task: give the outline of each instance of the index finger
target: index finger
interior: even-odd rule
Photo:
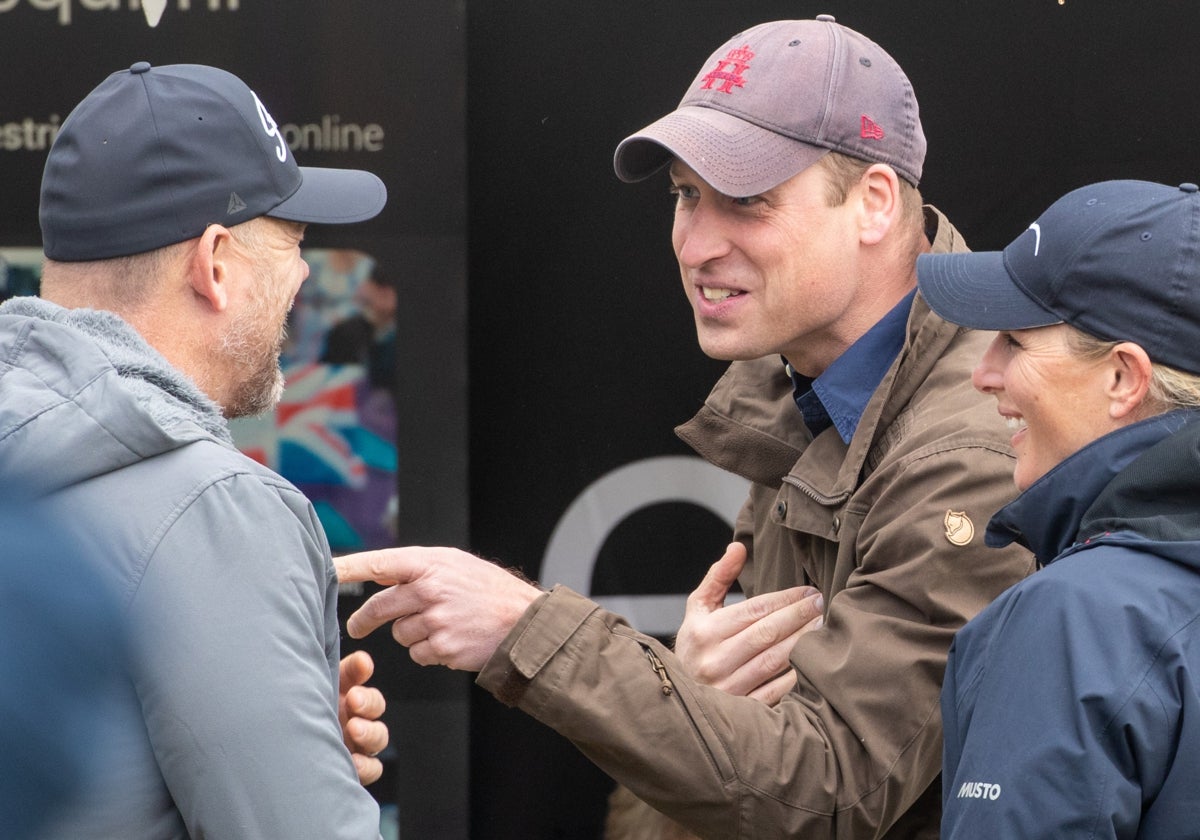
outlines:
[[[385,585],[392,585],[409,581],[414,578],[421,567],[416,558],[410,555],[410,549],[402,548],[389,548],[344,555],[333,559],[339,583],[371,581]]]
[[[717,615],[725,628],[726,635],[730,636],[804,603],[813,596],[821,594],[816,588],[809,586],[797,586],[782,590],[763,593],[723,608]],[[813,601],[808,604],[795,619],[798,626],[821,611],[823,604]]]

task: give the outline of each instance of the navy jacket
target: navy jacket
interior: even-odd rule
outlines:
[[[942,697],[945,736],[942,838],[1200,838],[1200,540],[1200,425],[1198,413],[1173,411],[1107,435],[1062,462],[992,519],[987,536],[991,546],[1018,541],[1032,549],[1045,567],[1004,593],[957,634],[950,656]]]

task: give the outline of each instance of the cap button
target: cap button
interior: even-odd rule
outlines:
[[[133,64],[130,68],[130,72],[136,74],[140,74],[148,72],[151,68],[151,63],[144,61],[140,61]]]
[[[1180,184],[1179,189],[1186,193],[1195,193],[1200,191],[1200,187],[1197,184],[1188,182]]]
[[[828,22],[832,23],[837,21],[834,16],[830,14],[818,14],[815,19],[822,22]]]

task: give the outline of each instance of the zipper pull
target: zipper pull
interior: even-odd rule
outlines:
[[[670,696],[673,692],[673,685],[667,673],[666,667],[661,660],[651,648],[644,646],[644,650],[649,661],[653,669],[658,675],[661,681],[661,690],[664,696]]]

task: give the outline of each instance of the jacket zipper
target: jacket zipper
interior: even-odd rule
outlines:
[[[844,492],[835,497],[822,494],[792,476],[785,476],[783,479],[784,482],[791,485],[813,500],[824,506],[830,506],[843,503],[851,495]]]
[[[653,669],[659,677],[661,682],[661,691],[664,696],[669,696],[674,692],[674,687],[667,673],[666,667],[654,651],[650,647],[643,645],[645,653]]]

